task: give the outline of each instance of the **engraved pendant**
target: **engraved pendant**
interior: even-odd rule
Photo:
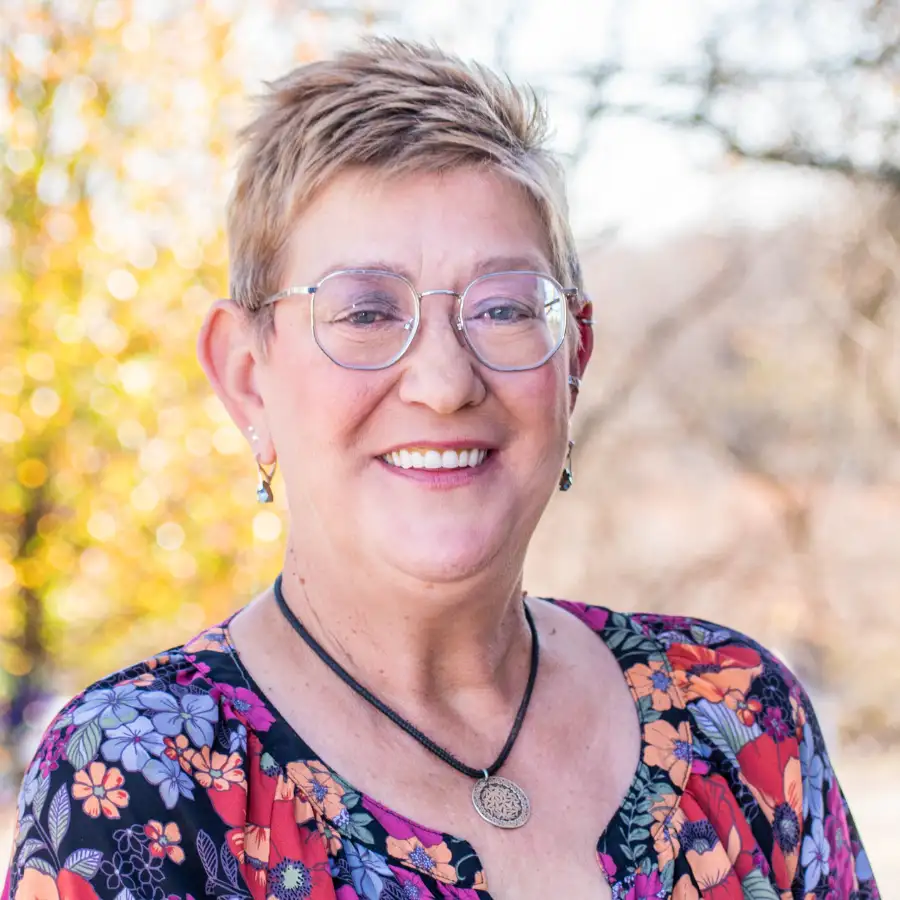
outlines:
[[[517,784],[505,778],[497,776],[485,776],[475,784],[472,797],[474,808],[485,821],[500,828],[519,828],[528,821],[530,814],[530,803],[526,794]]]

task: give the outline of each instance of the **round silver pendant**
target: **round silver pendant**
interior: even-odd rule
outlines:
[[[503,828],[519,828],[528,821],[530,814],[530,803],[526,794],[517,784],[505,778],[497,776],[489,776],[478,780],[473,789],[472,800],[475,809],[484,820],[495,826]]]

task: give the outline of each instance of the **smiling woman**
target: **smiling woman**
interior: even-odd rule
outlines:
[[[877,897],[877,890],[805,691],[771,654],[747,637],[698,620],[615,612],[604,607],[528,596],[521,583],[526,549],[553,491],[572,487],[570,421],[592,346],[590,305],[584,299],[559,171],[545,149],[544,115],[531,95],[433,48],[383,40],[298,70],[272,85],[249,129],[229,215],[233,296],[210,309],[197,345],[205,373],[257,459],[260,501],[269,502],[277,464],[291,515],[283,572],[268,590],[186,644],[115,673],[71,701],[50,726],[23,783],[7,895],[19,898],[331,898],[335,900],[605,898]]]

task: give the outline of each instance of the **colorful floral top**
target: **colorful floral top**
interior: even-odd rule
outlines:
[[[90,898],[169,900],[196,898],[303,900],[489,900],[491,883],[467,840],[419,825],[357,790],[316,755],[268,702],[236,656],[225,622],[184,645],[99,681],[66,706],[50,727],[25,778],[19,800],[15,847],[3,900],[86,900]],[[880,896],[805,692],[782,664],[760,646],[738,633],[693,619],[627,614],[554,600],[595,631],[618,660],[630,687],[642,726],[641,760],[627,795],[598,842],[598,880],[605,875],[616,900],[711,898],[866,900]]]

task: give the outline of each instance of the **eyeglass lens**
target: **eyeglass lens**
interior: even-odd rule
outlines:
[[[315,337],[321,348],[334,362],[347,367],[373,369],[382,368],[397,360],[412,342],[417,326],[417,297],[409,284],[396,274],[368,271],[343,271],[329,276],[320,283],[313,297],[313,322]],[[490,274],[477,279],[466,290],[460,307],[464,335],[475,354],[488,366],[503,370],[531,369],[545,362],[560,346],[565,332],[565,297],[553,280],[540,274],[514,272]]]

